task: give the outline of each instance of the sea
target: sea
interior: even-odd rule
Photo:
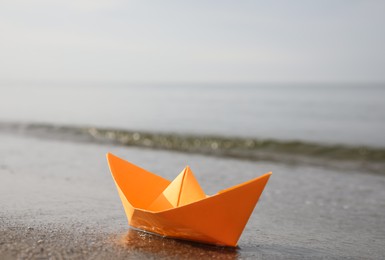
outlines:
[[[53,83],[41,82],[27,83],[1,83],[0,88],[0,123],[4,124],[13,123],[75,126],[83,126],[152,133],[187,134],[201,136],[217,136],[229,138],[254,138],[259,140],[290,141],[332,145],[361,146],[379,148],[385,148],[385,84],[354,84],[266,83],[245,84],[225,83],[210,84],[198,83],[143,84],[125,83]]]

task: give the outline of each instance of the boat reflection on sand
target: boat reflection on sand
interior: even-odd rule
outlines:
[[[152,255],[157,258],[178,259],[195,259],[198,257],[204,259],[238,259],[239,256],[238,251],[238,247],[221,247],[209,245],[182,240],[170,239],[130,228],[127,234],[122,237],[120,244],[133,255],[144,256],[151,258]]]

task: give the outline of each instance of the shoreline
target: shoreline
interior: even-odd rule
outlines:
[[[129,147],[138,147],[155,150],[162,150],[226,158],[232,158],[249,161],[266,161],[298,165],[304,165],[330,167],[332,169],[360,170],[377,174],[385,174],[385,148],[362,146],[355,146],[339,144],[325,144],[300,141],[284,141],[269,139],[259,139],[243,137],[230,137],[210,135],[198,135],[126,130],[120,129],[62,125],[39,123],[20,123],[0,122],[0,132],[15,135],[39,137],[43,139],[62,140],[77,142],[84,142],[119,145]]]

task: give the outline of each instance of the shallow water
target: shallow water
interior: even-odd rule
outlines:
[[[130,84],[101,84],[51,83],[8,85],[3,83],[0,87],[0,121],[25,122],[39,122],[72,125],[88,125],[107,128],[156,132],[175,132],[185,134],[213,135],[247,137],[262,139],[297,140],[333,144],[365,145],[379,147],[385,146],[385,86],[365,84],[356,85],[320,84],[211,84],[138,85]]]

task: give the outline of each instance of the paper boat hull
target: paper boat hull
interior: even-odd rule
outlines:
[[[120,175],[129,175],[133,177],[141,171],[146,175],[150,173],[131,164],[115,156],[108,154],[109,165],[127,216],[128,222],[132,227],[164,236],[224,246],[236,246],[244,228],[271,174],[269,173],[257,178],[222,191],[217,194],[195,202],[182,206],[158,212],[151,211],[133,205],[133,202],[129,200],[130,196],[130,192],[125,190],[127,186],[120,182],[123,180]],[[148,175],[152,181],[157,180],[160,186],[159,190],[164,189],[170,182],[161,178]],[[159,194],[160,190],[155,193]],[[150,197],[155,195],[149,194]],[[132,173],[133,169],[136,173]]]

